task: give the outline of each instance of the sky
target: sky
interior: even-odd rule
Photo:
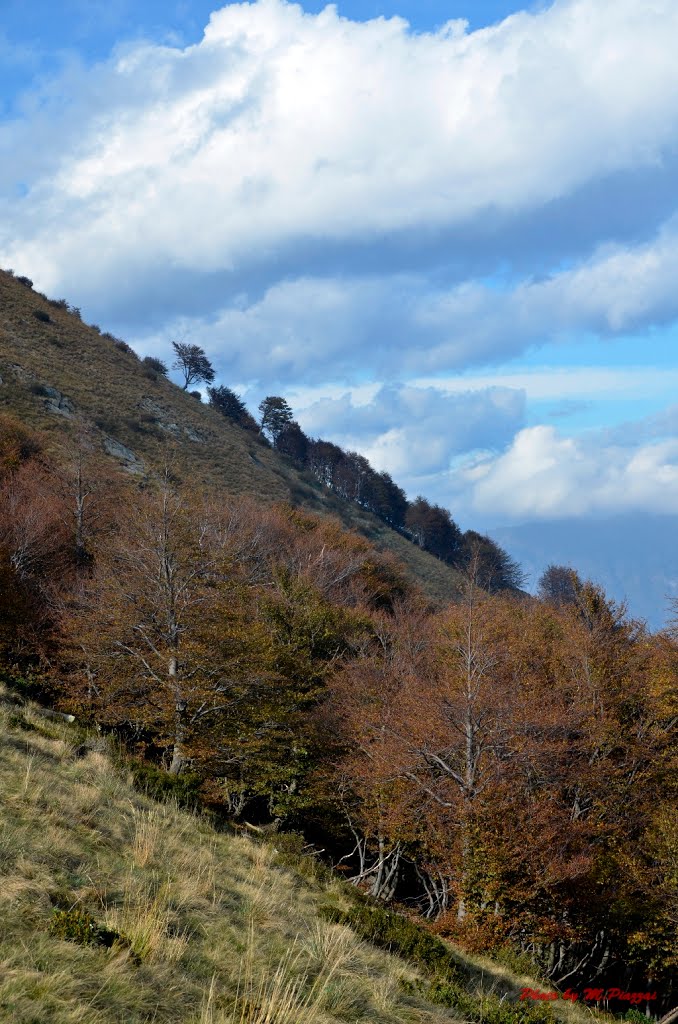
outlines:
[[[141,353],[168,358],[174,338],[203,345],[223,382],[240,392],[253,411],[267,393],[286,396],[305,431],[360,451],[407,489],[446,506],[462,527],[487,530],[510,525],[678,513],[678,4],[673,0],[562,0],[529,4],[496,0],[346,0],[335,5],[264,0],[251,3],[149,0],[4,0],[0,30],[0,266],[30,276],[41,291],[81,307],[85,319],[126,339]]]

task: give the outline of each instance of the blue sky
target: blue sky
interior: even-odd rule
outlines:
[[[307,432],[359,449],[406,487],[447,505],[461,525],[488,529],[507,524],[678,513],[678,192],[678,7],[673,0],[563,0],[525,5],[497,0],[341,1],[334,10],[312,0],[300,6],[280,0],[222,6],[215,1],[95,0],[5,0],[0,31],[0,265],[29,275],[43,291],[82,307],[85,318],[128,339],[143,354],[168,355],[172,338],[190,338],[205,347],[224,382],[240,390],[253,410],[265,393],[285,394]]]

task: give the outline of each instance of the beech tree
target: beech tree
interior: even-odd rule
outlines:
[[[216,374],[210,362],[203,349],[197,345],[188,343],[173,341],[172,346],[177,357],[171,367],[180,371],[184,378],[183,388],[186,392],[192,384],[203,382],[210,384],[214,381]]]
[[[472,530],[464,532],[460,547],[457,564],[475,579],[488,592],[495,593],[505,590],[518,590],[524,585],[525,575],[520,566],[508,553],[489,537]]]
[[[411,759],[405,734],[410,722],[402,709],[414,679],[424,692],[432,667],[432,647],[428,620],[422,609],[403,603],[396,606],[393,616],[380,613],[372,617],[372,628],[365,636],[355,655],[330,682],[332,701],[324,711],[328,716],[328,728],[344,744],[345,752],[337,759],[331,786],[332,799],[351,836],[351,845],[341,859],[352,871],[351,879],[355,884],[367,886],[372,896],[390,899],[397,890],[404,859],[422,838],[422,831],[426,826],[421,812],[421,794],[405,780]]]
[[[415,542],[421,547],[445,561],[452,563],[457,559],[462,546],[462,533],[452,519],[449,511],[437,505],[432,505],[424,498],[419,496],[408,506],[405,517],[405,528]]]
[[[538,597],[542,600],[558,606],[576,603],[578,591],[581,586],[581,581],[575,570],[570,567],[550,563],[542,574],[538,583]]]
[[[81,700],[109,723],[147,729],[170,753],[169,772],[179,773],[189,759],[219,758],[219,731],[224,720],[236,715],[253,687],[263,686],[271,677],[267,661],[269,646],[264,632],[247,616],[247,601],[227,550],[213,542],[218,533],[210,520],[210,511],[173,489],[167,474],[155,493],[139,497],[126,512],[125,527],[116,542],[98,557],[95,574],[71,611],[72,645],[81,652]]]

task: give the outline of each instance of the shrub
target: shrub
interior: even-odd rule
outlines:
[[[142,361],[142,365],[147,369],[153,371],[153,374],[160,374],[164,376],[168,376],[168,367],[161,359],[151,356],[146,356]]]
[[[79,307],[69,306],[69,312],[74,316],[79,319],[81,319],[81,311]]]
[[[194,810],[200,806],[200,780],[197,776],[189,774],[181,775],[172,775],[161,768],[149,762],[133,761],[131,767],[133,785],[138,789],[154,799],[161,801],[175,801],[178,805]]]
[[[49,934],[57,938],[75,942],[82,945],[95,944],[98,940],[98,925],[87,911],[77,909],[65,910],[55,909],[49,928]]]
[[[477,997],[453,984],[436,980],[423,990],[422,994],[431,1002],[454,1009],[463,1016],[465,1020],[478,1021],[484,1024],[555,1024],[555,1017],[551,1005],[547,1003],[510,1002],[499,998],[495,995]]]
[[[25,276],[16,276],[16,280],[27,288],[32,289],[33,287],[33,281],[29,278]]]
[[[461,968],[445,944],[421,926],[398,914],[386,910],[380,906],[372,905],[364,898],[346,912],[333,908],[321,908],[322,915],[336,923],[346,924],[361,936],[376,945],[400,955],[414,963],[430,974],[449,982],[460,984],[465,980]]]
[[[105,433],[114,435],[119,426],[119,421],[105,415],[102,415],[95,417],[94,422],[99,429]]]
[[[74,908],[64,909],[56,908],[53,913],[48,931],[51,936],[63,940],[75,942],[81,945],[97,945],[110,948],[115,944],[129,949],[130,945],[129,940],[125,935],[114,929],[98,924],[88,911]],[[133,957],[138,963],[139,957]]]
[[[42,310],[34,310],[33,315],[38,321],[45,323],[50,323],[51,321],[49,314]]]
[[[195,398],[199,401],[202,401],[202,396],[200,391],[196,390],[188,392],[190,395]]]
[[[137,358],[136,352],[132,349],[130,345],[123,340],[116,337],[109,332],[104,332],[102,337],[112,342],[118,350],[134,357]]]
[[[68,301],[62,298],[60,299],[49,299],[50,304],[58,308],[63,310],[68,311],[69,307]]]

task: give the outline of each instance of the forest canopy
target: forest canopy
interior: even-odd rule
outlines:
[[[669,1001],[675,977],[678,832],[676,828],[676,706],[678,651],[675,633],[651,634],[594,584],[551,566],[538,599],[493,585],[495,572],[505,579],[513,572],[477,534],[463,538],[445,511],[418,498],[404,514],[406,527],[435,546],[472,544],[461,600],[433,608],[393,559],[326,517],[196,488],[171,470],[141,483],[110,472],[86,430],[58,449],[5,415],[0,420],[0,666],[3,676],[96,727],[116,733],[134,755],[189,783],[203,802],[229,817],[303,832],[345,876],[376,899],[400,901],[470,950],[517,949],[529,955],[555,984],[619,981],[636,990],[652,984]],[[337,481],[342,458],[310,452]]]

